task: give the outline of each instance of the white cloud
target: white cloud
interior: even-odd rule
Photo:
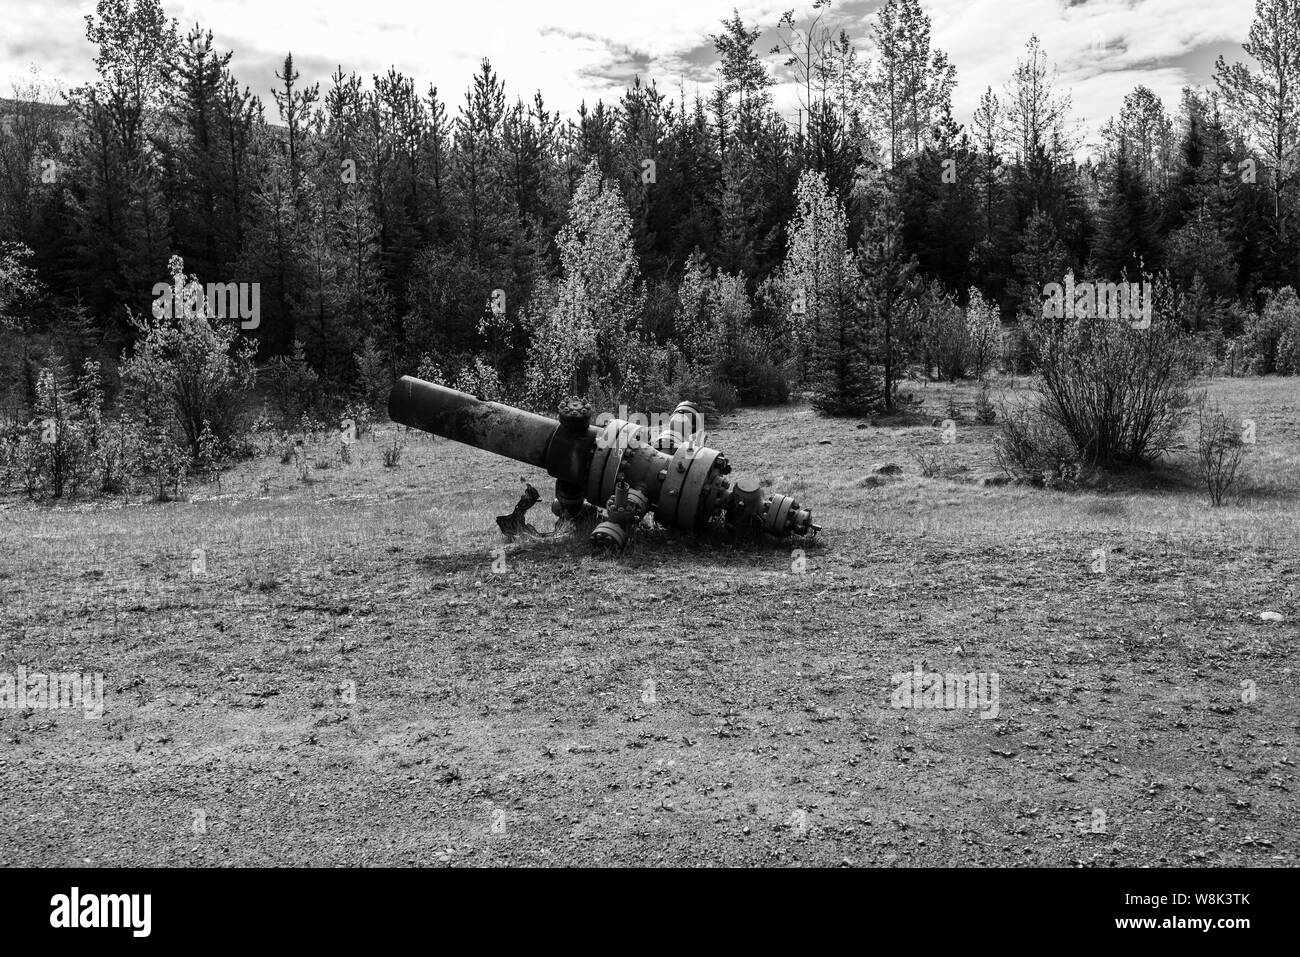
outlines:
[[[512,95],[528,96],[540,88],[551,108],[572,112],[582,100],[615,99],[637,69],[674,95],[683,76],[689,97],[708,59],[699,55],[706,38],[735,5],[747,23],[771,28],[793,0],[720,0],[716,3],[691,0],[615,3],[604,0],[497,0],[435,5],[425,0],[389,0],[381,5],[339,0],[172,0],[164,7],[186,29],[197,20],[213,31],[220,46],[236,50],[235,73],[270,103],[273,65],[291,49],[305,80],[325,82],[335,64],[368,77],[393,65],[416,78],[420,90],[434,83],[451,103],[458,104],[481,56],[489,57]],[[1209,81],[1204,63],[1191,70],[1178,59],[1201,47],[1217,46],[1231,56],[1244,38],[1253,14],[1253,0],[1092,0],[1069,6],[1060,0],[922,0],[932,20],[935,42],[959,69],[954,112],[965,122],[986,85],[1001,89],[1031,33],[1036,33],[1059,70],[1060,84],[1071,91],[1076,112],[1089,131],[1118,109],[1124,93],[1140,82],[1152,87],[1174,110],[1181,85]],[[8,64],[5,87],[33,61],[70,85],[90,79],[93,69],[82,17],[93,8],[89,0],[6,0],[6,30],[0,38],[0,63]],[[880,1],[833,4],[829,18],[849,20],[851,35],[865,41],[865,24]],[[792,109],[795,93],[788,86],[778,90],[778,104]],[[764,51],[772,45],[770,31],[759,43]]]

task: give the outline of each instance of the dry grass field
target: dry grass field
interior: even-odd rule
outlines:
[[[398,467],[385,468],[381,451],[401,430],[385,425],[360,440],[348,464],[324,440],[309,450],[325,467],[300,470],[273,455],[248,462],[181,502],[0,503],[0,671],[104,673],[103,717],[58,710],[0,710],[0,865],[1082,865],[1285,865],[1299,864],[1297,650],[1300,640],[1300,387],[1294,379],[1213,381],[1209,390],[1257,424],[1240,485],[1222,508],[1210,508],[1178,451],[1151,476],[1078,492],[997,483],[991,427],[963,424],[949,446],[931,424],[885,427],[818,418],[804,405],[726,414],[711,437],[736,467],[809,504],[825,530],[815,542],[755,543],[644,530],[620,557],[594,557],[583,535],[504,542],[492,518],[511,509],[526,477],[544,493],[531,520],[549,533],[551,484],[541,472],[412,432]],[[997,674],[997,711],[891,707],[892,674],[922,672]],[[917,387],[935,420],[945,415],[950,386]],[[921,476],[916,450],[938,455],[938,474]]]

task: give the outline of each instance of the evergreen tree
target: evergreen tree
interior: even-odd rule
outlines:
[[[1277,281],[1293,280],[1300,275],[1300,248],[1295,221],[1300,212],[1300,125],[1296,122],[1300,111],[1300,0],[1256,0],[1255,15],[1244,50],[1261,68],[1256,73],[1240,62],[1228,66],[1221,55],[1216,63],[1215,81],[1229,111],[1241,118],[1268,171],[1271,199],[1271,252],[1268,265],[1270,277]]]
[[[894,187],[888,180],[875,185],[875,211],[870,221],[857,254],[858,267],[862,278],[867,319],[878,347],[881,369],[883,408],[889,412],[895,411],[895,391],[902,372],[900,345],[907,332],[905,325],[910,305],[920,294],[916,259],[905,249],[902,239],[902,212]]]

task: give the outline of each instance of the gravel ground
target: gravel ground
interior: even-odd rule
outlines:
[[[1256,416],[1260,435],[1240,496],[1219,510],[1173,471],[1146,485],[1065,492],[997,484],[988,427],[964,426],[950,447],[931,424],[886,428],[816,418],[806,406],[728,414],[713,437],[735,465],[804,500],[827,530],[814,542],[756,543],[644,531],[619,558],[592,557],[583,537],[552,536],[506,544],[492,522],[519,497],[520,467],[473,450],[385,426],[365,438],[348,464],[324,440],[312,448],[321,469],[257,458],[181,503],[0,504],[0,671],[103,673],[103,716],[40,708],[0,709],[0,864],[11,865],[1189,865],[1297,865],[1297,698],[1294,692],[1300,600],[1300,439],[1294,386],[1283,381],[1213,384]],[[984,675],[989,696],[966,709],[921,697],[897,708],[901,674]],[[923,478],[910,454],[921,447],[940,456],[941,473]],[[384,468],[380,450],[396,439],[408,442],[399,467]],[[930,386],[926,408],[943,409],[949,393]],[[543,531],[552,525],[544,503],[532,514]],[[541,473],[522,474],[551,499]]]

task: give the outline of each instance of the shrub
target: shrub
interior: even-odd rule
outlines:
[[[917,463],[922,476],[928,478],[934,477],[942,471],[944,459],[941,453],[936,449],[921,447],[911,451],[910,455]]]
[[[383,455],[384,466],[388,468],[397,468],[400,464],[404,447],[404,443],[399,434],[394,434],[392,445],[384,448]]]
[[[939,378],[952,382],[964,376],[972,355],[972,344],[966,316],[937,280],[930,283],[923,300],[920,312],[922,325],[921,338],[926,360],[926,375],[934,366]]]
[[[100,383],[98,362],[86,361],[84,373],[73,383],[62,358],[57,355],[36,369],[33,417],[27,424],[12,429],[0,446],[0,485],[19,486],[28,494],[54,497],[75,496],[83,489],[114,494],[127,489],[131,479],[144,473],[145,435],[143,424],[129,415],[109,416]]]
[[[103,421],[92,451],[96,469],[99,475],[100,492],[117,493],[124,491],[135,474],[144,439],[139,421],[125,415],[119,415],[116,419]]]
[[[1278,372],[1300,372],[1300,302],[1294,289],[1288,286],[1270,295],[1263,311],[1248,320],[1245,334],[1251,372],[1262,375]]]
[[[1026,321],[1023,316],[1020,324],[1013,328],[1003,340],[1003,365],[1009,371],[1020,374],[1029,374],[1036,370],[1039,360],[1035,340]]]
[[[451,387],[485,400],[500,402],[505,400],[504,391],[496,367],[480,357],[474,357],[472,361],[461,369],[454,379]]]
[[[1168,309],[1166,296],[1154,311],[1149,328],[1136,330],[1125,320],[1091,316],[1068,320],[1043,318],[1031,323],[1031,334],[1038,353],[1043,397],[1036,412],[1069,437],[1081,461],[1102,467],[1148,461],[1165,452],[1175,439],[1185,416],[1192,371],[1189,338]]]
[[[393,382],[392,371],[380,351],[373,337],[366,337],[359,352],[355,353],[353,357],[357,368],[358,396],[360,400],[368,409],[375,410],[383,409],[386,405],[389,391]]]
[[[1300,374],[1300,302],[1293,288],[1287,287],[1270,299],[1265,311],[1273,313],[1273,322],[1280,331],[1278,336],[1274,363],[1276,372],[1289,375]]]
[[[102,415],[102,396],[97,387],[98,367],[94,362],[87,364],[87,372],[74,383],[61,356],[56,355],[37,369],[32,419],[24,426],[16,427],[7,443],[5,484],[20,484],[27,494],[54,497],[74,496],[94,479],[98,460],[97,453],[108,436]]]
[[[422,355],[417,366],[416,377],[431,382],[444,385],[448,384],[448,379],[443,370],[442,363],[430,353]]]
[[[209,481],[218,476],[220,471],[225,464],[226,454],[223,445],[211,429],[209,423],[205,420],[203,430],[199,436],[198,452],[195,458],[195,464],[197,471]]]
[[[790,393],[789,380],[784,368],[769,357],[761,347],[753,352],[734,356],[727,364],[718,368],[724,378],[733,385],[740,400],[747,405],[774,405],[788,402]]]
[[[206,300],[200,295],[173,296],[173,317],[157,307],[149,314],[131,321],[140,335],[132,354],[123,358],[121,375],[127,394],[150,427],[177,428],[191,458],[198,455],[198,442],[206,421],[219,440],[227,443],[242,432],[239,421],[244,394],[255,382],[254,343],[240,338],[237,325],[207,317]],[[169,263],[176,288],[201,289],[193,276],[186,284],[181,257],[173,256]]]
[[[1224,495],[1234,482],[1246,448],[1237,426],[1238,417],[1230,415],[1216,403],[1211,406],[1203,395],[1198,404],[1198,420],[1197,453],[1200,478],[1205,485],[1212,505],[1217,507],[1221,504]]]
[[[92,461],[90,439],[78,388],[72,384],[62,360],[57,357],[38,372],[34,411],[36,418],[29,429],[23,451],[29,461],[30,486],[57,499],[69,491],[73,497],[90,476]]]
[[[714,406],[718,413],[723,414],[733,411],[740,403],[740,396],[738,391],[732,383],[721,377],[715,377],[709,381],[709,391]]]
[[[1004,402],[1001,411],[1001,428],[994,441],[994,449],[999,465],[1009,477],[1041,485],[1075,475],[1078,471],[1077,452],[1069,437],[1061,427],[1032,408],[1021,407],[1009,410]]]
[[[287,356],[276,356],[270,361],[266,375],[271,406],[283,428],[291,428],[303,418],[318,409],[319,377],[306,360],[303,342],[294,339],[291,354]]]
[[[172,430],[165,425],[156,424],[146,430],[144,440],[139,447],[134,470],[139,474],[149,478],[159,501],[166,501],[173,496],[179,498],[182,493],[182,487],[189,470],[191,459],[187,449],[175,440]]]
[[[976,377],[982,378],[993,364],[999,348],[1001,333],[1001,319],[997,305],[985,299],[978,288],[972,287],[969,293],[969,301],[965,314],[966,336],[969,347],[969,364]]]
[[[976,422],[982,425],[992,425],[996,421],[997,413],[990,398],[989,387],[985,382],[975,401],[975,416]]]

